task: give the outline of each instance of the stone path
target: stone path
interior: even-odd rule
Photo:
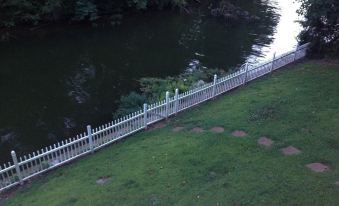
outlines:
[[[212,127],[210,130],[211,132],[219,134],[224,132],[225,130],[224,128],[220,126],[215,126],[217,127]],[[201,133],[205,131],[203,128],[199,127],[196,127],[192,129],[191,132],[197,133]],[[179,132],[185,129],[185,127],[181,126],[177,126],[172,129],[172,132]],[[163,125],[163,127],[165,126],[167,125]],[[162,126],[161,124],[160,128]],[[158,127],[159,129],[159,126]]]
[[[330,167],[322,163],[318,162],[314,162],[314,163],[307,164],[306,167],[310,169],[310,170],[318,173],[325,172],[330,170]],[[284,148],[280,149],[281,153],[285,156],[291,156],[298,155],[302,153],[300,149],[295,147],[291,145]],[[265,136],[262,137],[260,137],[257,141],[258,144],[261,145],[268,147],[272,146],[275,142],[269,138]],[[237,137],[243,137],[248,136],[246,132],[242,130],[236,130],[232,132],[232,136]],[[222,127],[220,126],[215,126],[210,129],[211,132],[219,134],[224,132],[226,130]],[[191,130],[191,132],[196,133],[201,133],[205,131],[202,127],[196,127]],[[181,131],[186,128],[181,126],[177,126],[172,129],[173,132],[177,132]],[[335,185],[339,186],[339,180],[335,181]],[[98,181],[97,182],[99,185]]]

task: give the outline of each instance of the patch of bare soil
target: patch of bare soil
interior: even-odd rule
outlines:
[[[95,181],[97,182],[95,183],[102,185],[106,183],[111,180],[111,177],[109,176],[103,176],[105,177],[101,177]]]
[[[167,122],[161,121],[163,122],[160,122],[153,124],[149,126],[149,130],[152,130],[159,129],[163,128],[167,126]]]

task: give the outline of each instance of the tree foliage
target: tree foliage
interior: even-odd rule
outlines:
[[[126,10],[133,9],[142,10],[154,7],[162,8],[169,5],[174,6],[181,6],[185,4],[187,0],[0,0],[0,27],[11,27],[22,24],[29,25],[36,25],[45,22],[65,21],[69,20],[78,21],[94,21],[102,16],[115,15],[119,12]]]
[[[312,42],[311,51],[311,55],[319,57],[323,57],[325,55],[339,55],[339,0],[299,0],[301,3],[301,7],[299,10],[299,14],[303,15],[305,19],[302,23],[304,30],[299,36],[302,42]]]

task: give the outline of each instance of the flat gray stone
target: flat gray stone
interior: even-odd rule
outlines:
[[[236,130],[232,132],[232,136],[237,137],[244,137],[248,134],[244,131],[240,130]]]
[[[321,163],[315,162],[317,163],[311,163],[307,165],[306,166],[313,171],[316,172],[320,173],[323,172],[330,170],[330,168],[328,166]]]
[[[178,132],[183,130],[185,128],[183,127],[176,127],[171,130],[174,132]]]
[[[301,152],[298,148],[291,146],[287,146],[289,147],[284,148],[281,150],[283,154],[287,156],[296,155],[300,154]]]
[[[196,127],[192,129],[192,132],[196,133],[200,133],[204,132],[204,129],[203,129],[199,127]]]
[[[214,127],[210,129],[211,132],[218,133],[223,133],[224,132],[224,128],[222,127]]]
[[[271,146],[273,143],[274,142],[270,139],[266,137],[262,137],[260,138],[259,138],[257,142],[258,142],[258,144],[266,146],[270,147],[268,146]]]

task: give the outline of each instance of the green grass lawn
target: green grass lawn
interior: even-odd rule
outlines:
[[[195,108],[187,111],[170,120],[165,128],[141,132],[122,141],[56,170],[36,179],[29,185],[19,190],[3,201],[3,205],[21,206],[42,205],[56,206],[77,205],[81,206],[92,205],[223,205],[231,206],[250,205],[301,205],[314,206],[339,205],[339,187],[335,184],[339,179],[339,65],[316,61],[304,61],[272,74]],[[305,165],[314,162],[320,162],[329,166],[331,170],[321,173],[312,172]],[[291,144],[301,150],[300,155],[282,156],[281,149]],[[275,141],[270,148],[257,144],[258,137],[265,136]],[[235,130],[244,130],[249,134],[245,137],[237,138],[230,134]],[[208,130],[215,126],[225,127],[224,133],[216,134]],[[101,177],[111,177],[104,185],[95,183]],[[205,128],[203,133],[195,133],[190,130],[195,127]],[[172,128],[183,125],[183,131],[173,132]]]

